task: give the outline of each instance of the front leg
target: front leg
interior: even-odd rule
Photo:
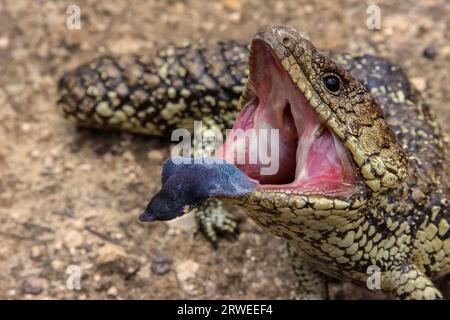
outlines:
[[[383,289],[392,293],[396,299],[421,300],[430,300],[441,299],[443,298],[442,293],[438,290],[427,276],[413,265],[405,264],[394,268],[393,270],[386,272],[383,278]]]
[[[234,216],[225,209],[222,202],[213,198],[204,201],[196,208],[194,213],[198,226],[207,239],[212,244],[213,248],[217,248],[218,239],[218,235],[229,235],[236,238],[238,231],[238,225]]]
[[[299,286],[299,298],[306,300],[320,300],[329,298],[327,285],[327,281],[326,276],[317,270],[315,268],[305,261],[298,249],[293,245],[288,242],[288,246],[287,246],[289,255],[292,262],[294,272],[298,278]]]

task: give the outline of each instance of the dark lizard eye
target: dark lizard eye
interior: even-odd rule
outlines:
[[[325,85],[325,86],[330,92],[334,93],[338,93],[340,89],[340,84],[341,80],[340,79],[337,75],[331,74],[327,75],[322,79]]]

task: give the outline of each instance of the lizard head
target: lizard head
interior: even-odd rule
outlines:
[[[241,206],[259,223],[279,235],[290,238],[286,233],[294,223],[302,227],[308,222],[310,226],[332,228],[346,225],[359,212],[399,186],[407,175],[407,157],[384,119],[380,106],[362,84],[343,68],[319,51],[306,39],[292,29],[281,27],[273,27],[257,33],[251,44],[249,56],[249,77],[240,100],[241,111],[224,143],[214,154],[214,159],[226,159],[226,166],[204,165],[175,166],[168,160],[163,169],[163,188],[150,203],[140,220],[147,221],[171,219],[188,212],[203,199],[213,197]],[[317,225],[320,216],[331,220]],[[264,156],[270,153],[269,162]]]
[[[299,214],[312,211],[347,210],[360,207],[378,196],[397,188],[407,175],[407,157],[384,119],[380,106],[362,84],[347,71],[315,48],[309,41],[292,29],[281,27],[273,27],[257,33],[251,44],[249,58],[249,78],[240,101],[242,110],[225,142],[214,156],[231,161],[252,180],[258,185],[252,192],[242,197],[221,199],[236,203],[252,212],[287,212]],[[268,152],[278,163],[277,170],[268,170],[275,163],[268,163],[257,154],[256,161],[239,163],[237,157],[248,159],[256,152],[248,146],[256,145],[261,149],[261,142],[267,144],[271,140]],[[271,129],[278,129],[278,137],[274,140],[263,137]],[[252,135],[246,134],[250,129],[256,129]]]

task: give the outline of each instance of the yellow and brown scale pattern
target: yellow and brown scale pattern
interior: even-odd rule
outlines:
[[[388,244],[380,247],[390,251],[385,260],[401,251],[405,255],[404,259],[410,259],[423,272],[432,278],[444,273],[450,271],[450,213],[448,199],[449,194],[448,179],[449,170],[446,146],[442,134],[428,105],[423,102],[419,94],[410,84],[405,75],[398,66],[393,65],[382,59],[369,56],[363,56],[358,58],[347,60],[347,66],[352,74],[360,80],[380,103],[387,122],[393,130],[398,140],[407,154],[409,162],[408,178],[397,191],[387,195],[377,207],[369,209],[375,223],[380,226],[376,232],[381,234],[383,239]],[[392,246],[389,237],[394,238],[398,242],[403,236],[407,245],[399,246]]]
[[[167,136],[176,128],[192,128],[194,120],[202,120],[208,124],[214,124],[222,129],[230,128],[238,112],[238,99],[247,76],[247,68],[244,62],[248,54],[247,47],[231,42],[218,44],[214,46],[206,46],[201,42],[194,45],[187,42],[161,50],[156,53],[143,56],[132,56],[116,59],[109,57],[102,57],[81,66],[63,76],[59,83],[60,96],[58,106],[65,116],[83,126],[126,130],[150,135]]]
[[[410,285],[407,278],[418,278],[421,274],[434,278],[450,271],[450,220],[448,178],[448,160],[441,132],[429,107],[422,100],[399,67],[381,58],[367,55],[354,56],[332,52],[326,52],[337,64],[350,72],[380,104],[385,118],[406,153],[409,162],[408,177],[399,188],[383,192],[382,196],[372,198],[363,192],[350,201],[335,199],[331,201],[276,191],[261,192],[244,203],[239,202],[259,224],[301,248],[304,258],[311,261],[321,272],[358,281],[366,281],[368,266],[375,265],[389,273],[396,284],[397,296],[407,295],[418,297],[433,296],[432,287],[425,276],[419,283],[420,289]],[[170,47],[143,58],[135,56],[122,59],[100,58],[64,75],[59,85],[61,95],[58,104],[64,115],[85,126],[122,129],[152,135],[168,135],[177,127],[191,128],[193,120],[201,120],[211,126],[217,126],[221,129],[231,128],[238,111],[238,101],[248,75],[247,65],[248,47],[232,42],[211,46],[188,44]],[[384,170],[371,163],[376,175],[383,176]],[[418,268],[409,270],[412,264]]]

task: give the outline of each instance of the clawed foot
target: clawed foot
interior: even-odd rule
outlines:
[[[205,235],[207,239],[216,250],[218,243],[219,237],[228,237],[233,239],[237,239],[238,233],[238,223],[235,217],[223,208],[223,206],[221,202],[215,199],[209,199],[196,209],[195,214],[196,220],[200,231]]]

